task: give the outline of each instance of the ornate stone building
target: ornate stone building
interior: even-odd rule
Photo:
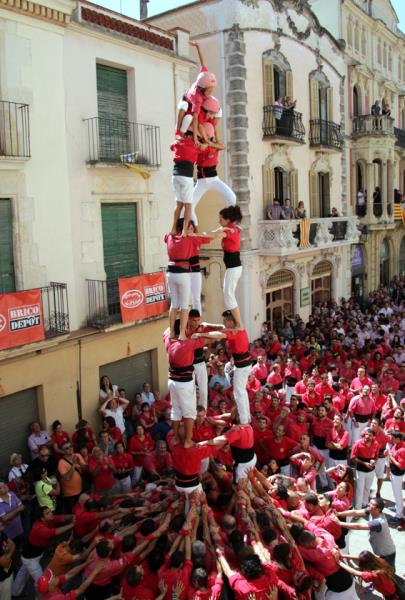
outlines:
[[[348,168],[350,174],[349,203],[352,214],[359,214],[363,232],[360,243],[353,247],[352,270],[352,292],[360,297],[400,272],[405,273],[405,232],[399,204],[395,204],[395,189],[405,192],[405,36],[398,28],[398,18],[389,0],[331,0],[326,3],[321,0],[313,0],[312,8],[326,28],[336,37],[344,39],[347,85],[345,126],[349,151]],[[377,100],[381,109],[385,103],[389,111],[376,117],[370,111]],[[357,204],[366,195],[364,208]]]
[[[217,74],[219,83],[215,93],[221,100],[223,108],[222,131],[226,147],[221,160],[222,175],[231,185],[243,210],[243,274],[240,286],[240,302],[245,323],[251,335],[258,335],[263,320],[270,320],[276,327],[288,316],[299,313],[305,317],[316,302],[350,295],[351,245],[358,240],[357,217],[349,215],[350,189],[347,177],[345,135],[345,81],[347,73],[343,43],[324,28],[305,0],[202,0],[155,17],[149,21],[168,30],[176,26],[188,29],[192,38],[199,40],[209,68]],[[223,275],[221,252],[217,250],[206,251],[205,308],[208,318],[217,318],[222,302],[221,282]],[[295,209],[300,201],[304,201],[307,216],[308,240],[303,244],[297,229],[305,225],[296,220],[268,220],[267,210],[275,198],[283,205],[288,198]],[[221,197],[207,195],[200,203],[199,217],[202,228],[212,228],[217,223],[217,212],[222,206]],[[280,111],[276,104],[278,97],[291,97],[297,101],[288,110]],[[336,207],[339,217],[331,218],[332,209]]]

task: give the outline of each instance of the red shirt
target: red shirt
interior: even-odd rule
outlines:
[[[321,404],[321,399],[318,393],[314,391],[311,395],[308,391],[302,395],[302,402],[308,406],[309,408],[313,408]]]
[[[288,423],[287,429],[286,433],[288,437],[299,443],[301,435],[308,434],[308,422],[300,423],[294,419],[290,419]]]
[[[357,391],[361,391],[363,387],[367,385],[371,388],[373,381],[366,375],[364,379],[361,380],[357,377],[354,378],[351,383],[350,388],[353,390]]]
[[[405,433],[405,423],[402,419],[398,420],[394,419],[396,418],[391,418],[386,421],[386,422],[384,427],[385,431],[389,431],[393,430],[398,431]]]
[[[199,152],[197,161],[197,165],[202,168],[216,166],[218,163],[218,157],[219,151],[209,145],[205,150]]]
[[[324,383],[320,383],[315,386],[315,392],[320,396],[321,400],[321,403],[323,400],[325,395],[330,395],[333,397],[334,394],[334,390],[330,387],[329,382],[326,386],[322,384]]]
[[[99,491],[110,490],[115,485],[116,481],[113,473],[109,467],[108,468],[108,464],[115,465],[110,457],[103,457],[102,463],[97,463],[91,456],[89,459],[89,472],[92,477],[93,486],[95,491]],[[94,474],[95,470],[100,466],[98,473]]]
[[[350,414],[356,415],[360,415],[364,416],[367,415],[371,415],[375,413],[375,404],[373,400],[370,396],[364,397],[361,395],[357,395],[352,398],[349,404],[349,409]]]
[[[260,381],[265,380],[267,376],[268,372],[267,366],[263,363],[259,364],[259,363],[255,365],[254,365],[251,371],[252,375]]]
[[[29,534],[28,539],[29,543],[38,548],[43,549],[47,548],[50,543],[56,535],[56,527],[60,525],[65,522],[64,517],[62,516],[54,516],[52,521],[49,523],[45,523],[44,521],[40,520],[35,521]]]
[[[253,429],[250,424],[246,426],[234,429],[229,431],[224,434],[227,439],[229,444],[237,448],[246,449],[254,447],[254,433]]]
[[[178,581],[182,581],[184,590],[178,600],[186,600],[188,587],[190,582],[190,577],[192,572],[193,566],[192,562],[189,560],[185,560],[181,569],[175,568],[169,568],[170,556],[166,556],[164,565],[159,569],[158,573],[159,579],[165,583],[167,587],[166,598],[172,598],[172,591]]]
[[[95,513],[85,510],[76,517],[74,528],[74,532],[80,539],[87,535],[92,531],[98,526],[102,519],[98,518]]]
[[[305,384],[302,380],[298,382],[297,382],[294,389],[294,393],[301,395],[304,395],[307,391],[307,384]]]
[[[114,453],[111,457],[113,461],[116,468],[119,469],[126,469],[124,470],[130,469],[134,467],[134,462],[132,457],[131,454],[127,453],[121,454]]]
[[[396,587],[392,580],[387,577],[384,573],[375,571],[376,572],[370,572],[364,571],[359,575],[365,582],[373,584],[374,588],[384,596],[389,596],[393,595],[396,591]]]
[[[394,459],[400,463],[398,468],[403,469],[401,470],[405,469],[405,443],[403,442],[399,442],[401,443],[395,444],[391,447],[391,454],[393,455]]]
[[[273,436],[272,432],[268,429],[261,431],[254,429],[254,446],[257,459],[259,463],[266,463],[271,459],[268,447],[268,442]],[[263,445],[265,448],[264,450]]]
[[[234,591],[236,600],[246,600],[249,594],[254,595],[255,600],[268,600],[269,588],[277,588],[284,591],[288,594],[294,591],[290,587],[277,577],[276,572],[276,566],[273,564],[265,564],[263,567],[263,573],[259,578],[252,580],[248,580],[240,573],[236,573],[229,577],[229,584],[232,590]]]
[[[173,466],[175,470],[184,475],[193,475],[199,473],[201,465],[201,461],[204,459],[214,455],[216,451],[215,446],[201,446],[203,447],[194,446],[187,448],[180,444],[178,444],[171,447]]]
[[[240,229],[237,225],[233,223],[229,223],[226,227],[231,230],[224,230],[225,236],[222,240],[221,244],[224,251],[229,253],[236,252],[240,252]]]
[[[121,589],[121,597],[125,600],[132,600],[135,598],[142,598],[142,600],[154,600],[155,597],[153,591],[146,586],[142,579],[141,583],[135,586],[130,586],[124,577],[122,582]]]
[[[349,443],[349,433],[345,430],[343,425],[339,431],[333,426],[327,433],[326,442],[327,446],[331,442],[338,444],[340,444],[342,449],[347,448]]]
[[[146,433],[142,441],[138,436],[135,435],[130,438],[128,445],[128,452],[143,452],[152,451],[154,447],[154,444],[150,435],[151,434]],[[133,464],[139,467],[144,466],[145,455],[136,455],[132,457],[133,459]]]
[[[322,419],[314,418],[311,425],[311,429],[313,436],[325,438],[327,437],[333,426],[333,422],[326,417]]]
[[[247,333],[245,330],[240,330],[236,332],[228,331],[225,332],[228,343],[229,349],[232,354],[243,354],[248,352],[249,346],[249,341]]]
[[[268,444],[271,457],[276,460],[282,460],[287,459],[292,449],[296,447],[296,440],[291,439],[284,435],[281,440],[277,442],[275,438],[270,439]]]
[[[181,139],[177,139],[174,143],[170,145],[170,149],[173,153],[173,158],[174,162],[187,162],[196,163],[198,158],[199,152],[199,148],[195,144],[192,136],[187,136]]]
[[[208,421],[204,420],[202,424],[198,425],[194,421],[193,436],[193,441],[198,442],[207,440],[215,438],[215,432],[213,427]]]
[[[365,459],[377,459],[379,452],[379,446],[376,440],[373,440],[369,448],[364,439],[361,439],[356,442],[353,445],[351,453],[351,458],[359,458],[360,460]]]
[[[180,340],[177,338],[170,338],[168,333],[164,335],[164,341],[168,355],[170,366],[176,368],[193,365],[194,357],[194,353],[196,349],[204,347],[206,343],[203,338],[193,339],[189,338],[185,340]]]

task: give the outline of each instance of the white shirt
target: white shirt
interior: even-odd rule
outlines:
[[[107,416],[113,417],[115,421],[117,427],[120,429],[121,433],[125,434],[125,423],[123,413],[124,415],[124,409],[122,406],[118,406],[116,410],[107,409],[104,411],[104,415]]]
[[[147,392],[149,393],[142,392],[141,394],[142,402],[146,402],[150,407],[155,400],[154,395],[152,392]]]

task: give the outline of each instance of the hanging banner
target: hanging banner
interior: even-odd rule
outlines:
[[[164,273],[154,273],[132,277],[118,279],[122,322],[126,323],[141,320],[150,317],[165,313],[168,309],[167,293],[166,286],[166,279]]]
[[[45,336],[44,332],[42,307],[40,290],[31,290],[4,294],[0,294],[0,350],[23,345],[43,340]]]

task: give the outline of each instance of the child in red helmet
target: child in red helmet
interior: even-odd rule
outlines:
[[[176,134],[181,136],[191,129],[195,144],[198,143],[198,117],[205,97],[210,95],[217,83],[215,75],[208,71],[198,42],[190,40],[189,44],[196,48],[200,59],[201,68],[196,80],[184,95],[178,106],[179,111],[177,119]]]

